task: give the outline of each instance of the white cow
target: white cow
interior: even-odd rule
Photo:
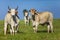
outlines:
[[[5,17],[4,24],[4,35],[6,35],[7,30],[7,26],[8,24],[11,25],[10,29],[10,33],[14,35],[14,32],[17,32],[18,30],[19,19],[17,15],[17,8],[15,9],[11,9],[8,7],[9,10]],[[13,29],[16,28],[16,30]]]
[[[47,24],[48,32],[49,33],[51,27],[51,32],[53,32],[53,23],[52,25],[53,21],[53,16],[51,12],[36,12],[36,10],[35,9],[31,9],[30,11],[32,15],[32,20],[34,32],[37,32],[38,25],[41,24],[42,25]]]
[[[28,24],[30,25],[30,19],[28,11],[25,9],[23,10],[24,18],[25,25]]]

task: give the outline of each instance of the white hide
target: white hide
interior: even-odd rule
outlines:
[[[14,22],[12,16],[14,14],[7,13],[5,17],[4,24],[4,35],[6,35],[7,27],[8,24],[10,24],[12,29],[10,29],[10,33],[13,34],[14,34],[14,30],[15,32],[14,27],[15,25],[15,27],[19,24],[19,20],[16,16],[17,23]],[[13,11],[14,11],[14,10],[13,9]],[[12,13],[13,13],[13,12],[12,11]],[[16,29],[16,31],[17,31],[17,30]]]

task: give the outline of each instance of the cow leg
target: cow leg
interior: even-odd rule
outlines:
[[[37,32],[37,28],[39,23],[34,21],[33,24],[33,29],[35,33]]]
[[[48,34],[50,30],[50,25],[48,25]]]
[[[15,26],[11,25],[12,31],[11,29],[12,32],[10,33],[14,35],[14,27]]]
[[[18,26],[19,28],[18,24],[15,28],[16,28],[15,32],[18,32]]]
[[[35,30],[37,33],[39,23],[37,21],[36,24]]]
[[[26,17],[24,17],[25,27],[26,25]]]
[[[30,19],[27,20],[28,23],[26,23],[30,25]]]
[[[29,20],[29,26],[30,24],[30,18]]]
[[[17,28],[17,32],[20,32],[18,30],[19,26],[18,24]]]
[[[10,32],[12,36],[12,28],[10,28]]]
[[[12,36],[12,24],[10,27],[10,33]]]
[[[4,26],[4,35],[6,35],[7,27],[7,23],[5,23]]]
[[[27,22],[25,19],[25,26]]]
[[[50,25],[52,34],[53,32],[53,26],[51,22]]]
[[[35,21],[32,21],[33,25],[33,29],[35,33]]]

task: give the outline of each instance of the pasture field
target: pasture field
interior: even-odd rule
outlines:
[[[4,21],[0,20],[0,40],[60,40],[60,19],[54,19],[53,25],[54,27],[54,32],[52,33],[47,33],[47,29],[46,25],[44,26],[39,25],[38,30],[38,32],[36,33],[33,32],[32,23],[29,27],[29,25],[27,25],[25,27],[24,22],[23,20],[20,20],[19,28],[19,32],[14,35],[14,36],[8,33],[10,32],[8,31],[7,35],[4,35],[3,33]]]

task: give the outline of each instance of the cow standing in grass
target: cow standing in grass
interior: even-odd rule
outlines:
[[[18,6],[16,9],[12,9],[8,7],[9,10],[5,17],[4,24],[4,35],[6,35],[7,30],[8,26],[7,28],[8,23],[10,26],[10,33],[14,35],[14,32],[17,32],[18,30],[19,18],[17,14],[18,14],[18,10],[17,12]],[[16,27],[16,31],[15,29]]]
[[[28,11],[25,9],[23,10],[24,18],[25,25],[28,24],[30,25],[30,20]]]
[[[32,16],[32,20],[34,32],[37,32],[37,29],[39,24],[44,25],[46,24],[48,29],[48,34],[49,32],[51,27],[51,32],[53,32],[53,25],[52,24],[53,20],[53,16],[51,12],[38,12],[34,9],[31,9],[30,11]]]

